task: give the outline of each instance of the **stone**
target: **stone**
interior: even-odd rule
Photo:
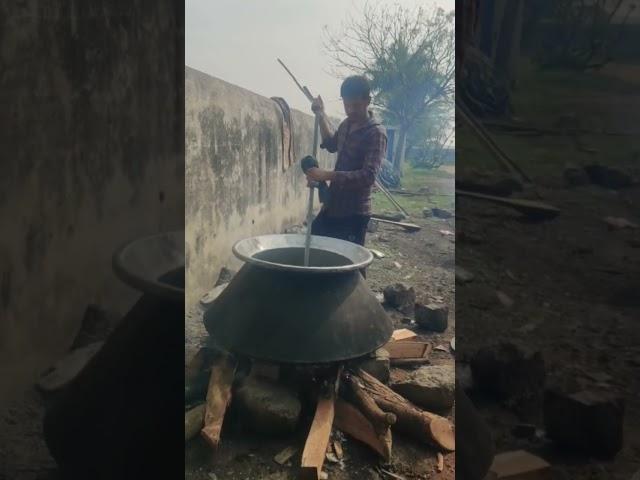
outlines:
[[[218,278],[214,286],[214,287],[218,287],[218,286],[229,283],[233,277],[234,277],[237,272],[237,271],[230,269],[226,267],[222,267],[219,274]]]
[[[455,272],[455,279],[456,283],[462,283],[462,284],[471,282],[475,278],[474,274],[456,265]]]
[[[401,312],[406,314],[411,312],[414,307],[416,296],[414,288],[410,287],[403,283],[396,283],[385,287],[383,292],[386,304],[398,309]]]
[[[377,232],[378,228],[378,223],[376,220],[372,219],[370,219],[367,226],[367,232],[372,233],[373,233]]]
[[[243,382],[236,392],[235,397],[247,420],[247,424],[254,430],[260,433],[271,434],[284,434],[293,432],[297,425],[301,410],[301,403],[294,391],[267,379],[249,376]]]
[[[442,219],[448,219],[454,216],[452,213],[446,210],[438,208],[432,208],[432,213],[434,217]]]
[[[293,446],[289,446],[281,451],[274,457],[274,461],[280,465],[284,465],[299,451],[298,447]]]
[[[634,182],[632,178],[629,174],[618,169],[602,165],[590,165],[583,168],[592,183],[610,189],[617,189],[632,186]]]
[[[568,393],[561,388],[555,387],[546,389],[544,394],[543,415],[547,436],[558,445],[570,450],[578,451],[600,457],[610,458],[620,451],[623,445],[623,432],[625,405],[624,398],[610,391],[581,390],[574,393]]]
[[[514,305],[514,301],[505,293],[501,291],[496,291],[496,294],[497,298],[502,305],[506,308],[510,308]]]
[[[387,350],[381,348],[376,350],[373,357],[367,358],[360,363],[359,366],[362,370],[373,376],[380,381],[386,384],[389,380],[390,376],[390,356]]]
[[[585,170],[577,167],[567,166],[563,172],[563,179],[565,186],[570,187],[584,186],[590,183],[590,179]]]
[[[443,304],[433,303],[426,305],[419,303],[415,303],[415,322],[421,327],[427,330],[441,333],[447,330],[448,324],[448,315],[449,311],[448,306]]]
[[[490,469],[491,478],[498,480],[551,480],[552,476],[550,464],[541,458],[523,450],[504,452],[496,455]]]
[[[397,369],[392,370],[389,384],[392,389],[416,405],[431,411],[442,411],[450,409],[453,405],[455,396],[455,368],[451,365],[434,365],[421,367],[409,373],[405,371]]]
[[[544,388],[546,375],[544,362],[541,352],[527,349],[510,342],[503,342],[498,344],[480,348],[472,357],[470,363],[474,383],[478,388],[495,395],[501,399],[537,399]]]
[[[400,329],[395,329],[392,334],[391,341],[411,341],[417,339],[417,334],[409,329],[404,328]]]

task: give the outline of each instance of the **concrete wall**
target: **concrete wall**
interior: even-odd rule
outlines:
[[[124,286],[111,272],[111,255],[117,246],[133,237],[182,227],[184,208],[183,124],[184,2],[174,1],[91,1],[26,0],[18,2],[1,2],[0,13],[0,140],[3,161],[0,176],[0,374],[0,407],[37,377],[38,373],[66,350],[73,339],[87,304],[93,302],[125,313],[138,294]]]
[[[185,77],[186,222],[186,272],[187,306],[191,305],[212,287],[222,266],[238,267],[238,263],[232,256],[231,247],[237,240],[254,235],[282,232],[283,226],[304,220],[308,193],[306,182],[298,163],[303,156],[312,153],[314,120],[312,116],[296,111],[292,111],[295,153],[293,165],[283,172],[282,129],[281,111],[274,101],[187,67]],[[320,156],[320,163],[327,168],[333,165],[334,156],[323,152]]]

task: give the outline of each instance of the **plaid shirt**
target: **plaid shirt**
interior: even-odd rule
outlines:
[[[320,146],[332,153],[338,152],[335,168],[336,175],[329,188],[330,197],[328,202],[323,208],[328,216],[337,217],[344,217],[354,215],[371,215],[371,191],[383,160],[386,156],[387,140],[385,129],[373,117],[371,112],[367,123],[352,130],[351,122],[347,119],[342,122],[337,131],[332,137],[325,140]]]

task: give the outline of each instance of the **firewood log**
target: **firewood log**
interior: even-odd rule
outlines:
[[[343,381],[349,390],[351,399],[359,408],[366,418],[370,421],[378,435],[384,435],[391,425],[396,422],[396,415],[392,413],[387,413],[381,410],[375,402],[364,390],[360,383],[358,378],[348,373],[343,376]]]
[[[447,419],[419,408],[369,374],[359,369],[358,376],[361,380],[363,390],[371,396],[375,402],[382,410],[394,413],[397,418],[394,427],[419,441],[433,445],[445,451],[455,451],[455,435],[451,424]]]

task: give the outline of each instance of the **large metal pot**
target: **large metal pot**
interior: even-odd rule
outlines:
[[[366,355],[383,345],[390,339],[393,329],[391,321],[367,285],[359,271],[373,261],[370,251],[354,243],[327,237],[313,236],[311,240],[310,265],[303,266],[305,235],[265,235],[238,241],[233,248],[234,254],[246,263],[204,314],[204,321],[214,343],[228,351],[257,359],[281,363],[301,363],[312,364],[338,362]]]
[[[141,297],[86,366],[47,411],[44,420],[45,441],[66,478],[101,479],[176,478],[181,475],[183,406],[184,290],[184,231],[178,231],[137,239],[118,250],[113,259],[113,267],[119,278],[142,293]]]

